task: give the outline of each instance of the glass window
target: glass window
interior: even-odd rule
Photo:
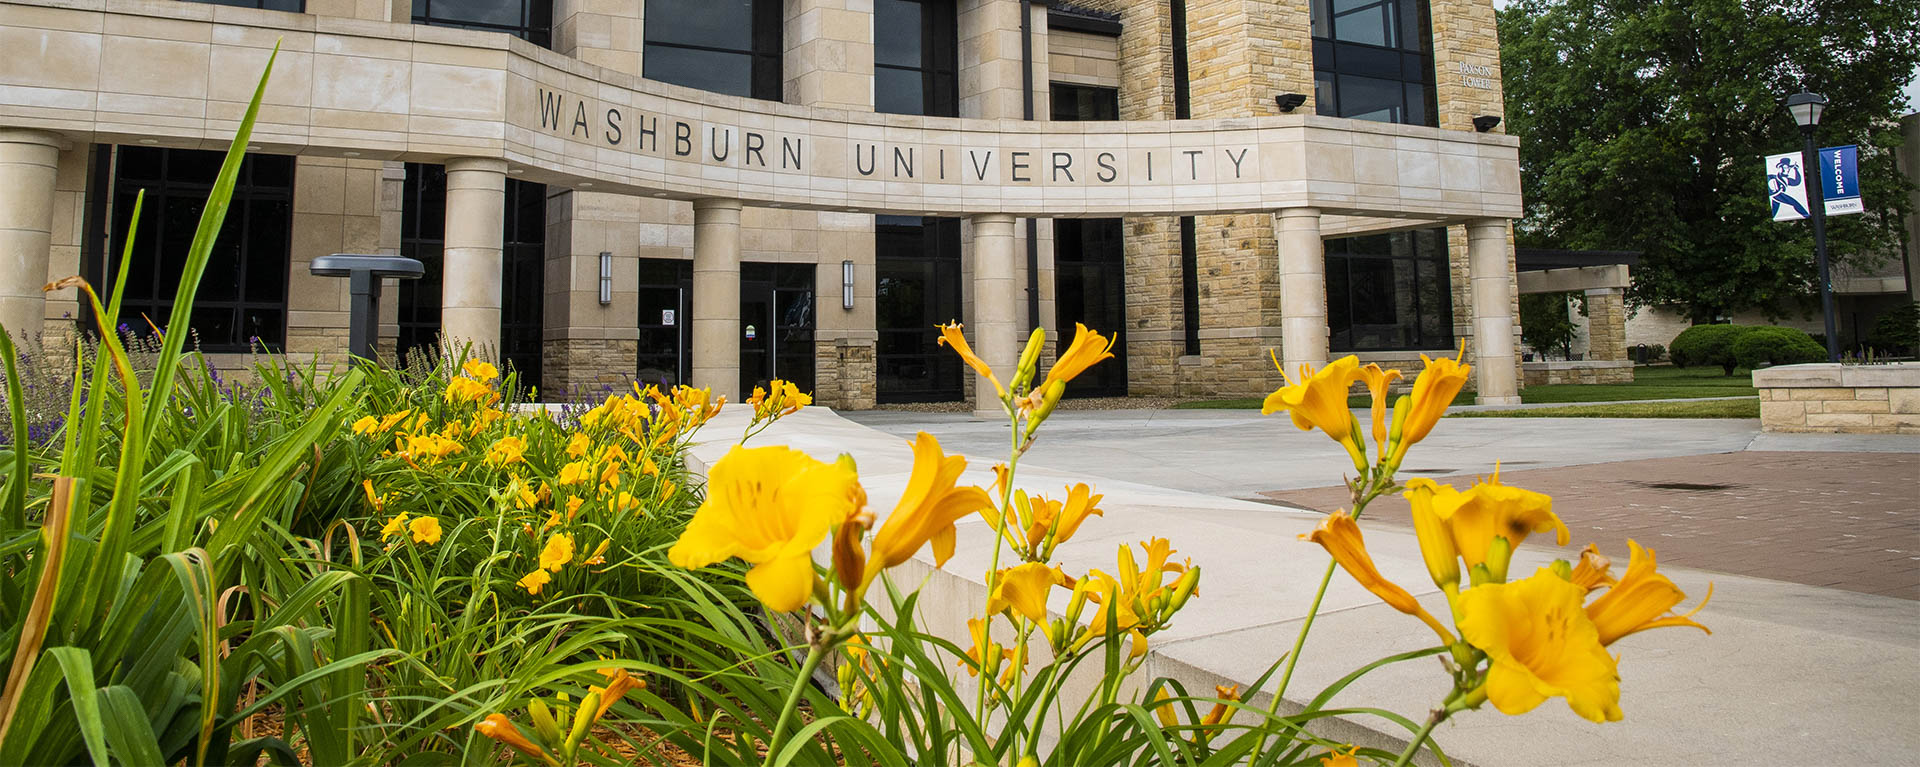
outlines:
[[[645,0],[645,35],[642,70],[646,78],[719,93],[777,101],[783,98],[782,62],[783,54],[781,7],[779,0]]]
[[[955,401],[963,395],[963,364],[957,355],[937,345],[937,325],[961,319],[960,232],[959,219],[881,215],[875,218],[876,247],[877,397],[882,402]]]
[[[1335,352],[1439,349],[1453,346],[1451,294],[1445,228],[1327,240],[1326,247],[1328,310],[1331,349]]]
[[[257,345],[279,349],[285,338],[287,271],[290,260],[294,157],[250,154],[243,160],[223,227],[213,245],[189,321],[200,349],[211,352],[245,352]],[[89,270],[99,285],[111,285],[125,242],[135,200],[141,190],[146,193],[128,272],[121,317],[123,326],[138,332],[167,323],[204,205],[224,158],[224,152],[143,147],[118,147],[115,173],[112,219],[105,255],[96,252]]]
[[[1114,88],[1096,87],[1055,82],[1050,84],[1051,121],[1106,121],[1118,119],[1118,90]]]
[[[418,24],[501,32],[519,37],[542,47],[551,46],[552,0],[412,0],[412,22]]]
[[[956,10],[953,0],[875,0],[873,13],[875,46],[875,108],[877,112],[958,117],[957,38]]]
[[[1434,126],[1435,76],[1429,44],[1428,5],[1426,0],[1311,0],[1316,112],[1320,115]]]

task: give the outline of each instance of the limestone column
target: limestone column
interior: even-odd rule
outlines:
[[[739,401],[740,322],[741,202],[737,200],[708,198],[694,201],[693,293],[692,360],[692,385],[707,388],[731,401]]]
[[[1329,357],[1329,339],[1324,246],[1320,232],[1320,210],[1313,208],[1289,208],[1274,214],[1280,276],[1283,368],[1288,376],[1297,376],[1301,365],[1309,365],[1317,369],[1327,364]]]
[[[446,162],[447,183],[443,267],[442,332],[452,345],[471,343],[476,353],[497,360],[501,319],[505,186],[507,165],[503,160],[484,158],[455,158]]]
[[[1004,383],[1011,379],[1024,338],[1018,338],[1020,288],[1016,280],[1015,217],[1005,214],[980,214],[972,217],[972,279],[974,310],[970,341],[975,352],[991,367]],[[1004,411],[993,400],[989,385],[976,380],[974,415],[983,418],[1002,419]]]
[[[1474,325],[1474,347],[1473,360],[1478,388],[1477,404],[1516,404],[1520,402],[1516,372],[1512,300],[1512,276],[1510,272],[1507,243],[1507,221],[1503,219],[1477,219],[1467,223],[1468,255]]]
[[[52,217],[59,153],[65,139],[54,133],[0,127],[0,191],[6,201],[0,204],[0,324],[17,339],[30,340],[42,331],[45,308],[42,286],[47,284],[52,233]]]

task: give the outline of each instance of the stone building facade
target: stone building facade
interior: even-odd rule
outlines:
[[[243,176],[240,235],[194,322],[217,364],[241,366],[248,348],[346,360],[346,281],[307,274],[313,258],[331,253],[409,255],[428,264],[425,282],[388,284],[380,331],[387,350],[429,349],[441,334],[512,362],[552,398],[588,399],[631,382],[692,382],[737,397],[773,376],[797,380],[834,408],[971,397],[971,378],[932,339],[934,322],[963,320],[983,356],[1006,364],[1032,326],[1048,327],[1054,353],[1078,321],[1118,335],[1123,359],[1083,382],[1085,394],[1253,396],[1280,383],[1269,355],[1291,368],[1347,353],[1409,369],[1464,342],[1488,402],[1517,399],[1517,293],[1508,220],[1519,214],[1517,152],[1497,124],[1503,112],[1493,6],[1488,0],[1253,0],[743,0],[708,6],[689,0],[526,0],[514,8],[465,0],[235,0],[250,8],[164,0],[0,0],[0,48],[38,53],[0,59],[0,279],[0,323],[21,336],[89,330],[73,293],[40,295],[41,277],[107,277],[134,190],[177,215],[200,188],[208,151],[224,147],[273,44],[283,44]],[[167,307],[171,240],[163,228],[135,257],[146,306]]]

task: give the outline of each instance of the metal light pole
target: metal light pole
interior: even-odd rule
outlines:
[[[1803,91],[1787,98],[1785,104],[1803,134],[1802,164],[1815,244],[1815,251],[1825,331],[1825,338],[1829,362],[1839,362],[1838,344],[1825,229],[1825,210],[1820,171],[1816,163],[1815,132],[1827,102],[1825,96]]]

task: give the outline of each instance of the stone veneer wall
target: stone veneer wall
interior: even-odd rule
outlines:
[[[1523,376],[1522,381],[1525,386],[1560,384],[1598,384],[1631,383],[1634,377],[1633,362],[1624,360],[1586,360],[1582,361],[1561,361],[1527,362],[1522,363]]]
[[[1761,421],[1763,431],[1920,434],[1920,362],[1888,365],[1846,365],[1827,363],[1782,366],[1753,371],[1753,380],[1760,393]]]

